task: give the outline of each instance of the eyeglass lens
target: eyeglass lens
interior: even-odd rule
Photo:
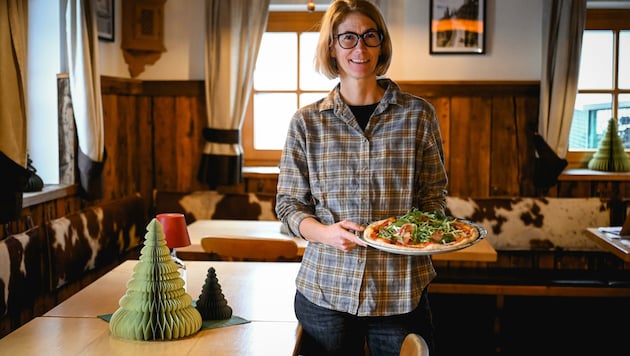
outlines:
[[[371,30],[359,35],[359,34],[352,32],[347,32],[337,35],[338,42],[341,47],[345,49],[349,49],[354,48],[358,44],[359,38],[363,39],[365,45],[369,47],[376,47],[380,45],[382,41],[382,36],[379,31]]]

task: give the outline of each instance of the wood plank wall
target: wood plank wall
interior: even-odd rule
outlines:
[[[539,86],[537,82],[474,82],[454,82],[442,83],[420,82],[402,82],[401,89],[425,98],[434,105],[439,119],[445,148],[446,162],[449,179],[448,195],[465,197],[514,196],[535,196],[540,194],[533,183],[533,161],[534,157],[533,134],[537,128]]]
[[[439,118],[443,136],[449,177],[449,195],[466,197],[513,196],[608,196],[613,189],[608,182],[563,182],[546,192],[536,188],[533,182],[535,152],[532,135],[537,130],[538,118],[539,82],[493,82],[399,82],[402,89],[425,98],[434,105]],[[107,77],[102,78],[105,121],[105,141],[108,152],[108,162],[105,167],[106,199],[125,196],[138,191],[145,197],[150,197],[153,189],[180,192],[208,189],[196,179],[203,144],[202,131],[206,125],[205,102],[203,81],[144,81]],[[248,184],[243,190],[253,185],[268,188],[274,184]],[[627,187],[622,185],[620,194],[628,197]]]
[[[534,152],[532,136],[536,129],[538,112],[538,82],[532,82],[465,82],[432,83],[428,82],[401,82],[401,87],[405,90],[428,99],[435,106],[443,132],[449,177],[449,194],[459,196],[483,197],[492,196],[534,196],[541,193],[533,186],[533,162]],[[148,159],[137,159],[138,165],[115,161],[113,165],[143,170],[146,174],[128,176],[131,180],[123,183],[130,190],[133,182],[140,181],[143,195],[151,188],[173,191],[192,191],[206,188],[195,179],[204,142],[201,133],[206,124],[203,81],[149,81],[136,84],[142,93],[137,93],[123,80],[109,78],[103,81],[106,89],[103,93],[106,108],[107,128],[120,128],[123,123],[131,134],[137,127],[142,128],[145,138],[139,147],[133,147],[139,157],[148,157],[150,148],[146,146],[149,133],[153,134],[153,161],[151,166]],[[126,119],[143,120],[139,125]],[[153,185],[148,184],[152,171]],[[124,112],[133,108],[137,109],[134,113]],[[117,143],[106,139],[113,147]],[[153,119],[153,131],[149,122]],[[131,93],[124,92],[131,89]]]
[[[539,82],[399,82],[402,89],[425,98],[434,105],[438,114],[444,140],[449,178],[449,194],[453,196],[468,197],[513,196],[607,197],[616,196],[624,199],[630,195],[630,184],[601,181],[563,181],[545,193],[533,185],[534,157],[533,134],[537,129]],[[154,189],[177,192],[189,192],[208,188],[196,179],[203,145],[202,130],[206,126],[205,101],[203,81],[142,81],[135,79],[102,77],[102,88],[107,156],[104,172],[105,178],[105,201],[123,197],[139,192],[144,198],[149,213]],[[75,196],[26,208],[23,215],[30,217],[35,225],[99,202],[86,202]],[[256,175],[239,187],[226,189],[274,194],[275,178]],[[25,224],[18,222],[4,230],[10,232],[23,230]]]

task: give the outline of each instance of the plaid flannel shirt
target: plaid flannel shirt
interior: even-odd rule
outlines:
[[[341,99],[338,86],[323,99],[299,109],[291,120],[280,165],[276,204],[276,212],[291,234],[300,236],[298,226],[305,217],[312,217],[327,225],[346,219],[365,224],[391,216],[404,214],[413,207],[426,211],[444,210],[447,180],[439,123],[432,105],[424,100],[401,91],[397,84],[388,79],[379,79],[379,83],[386,91],[364,131],[359,126],[350,109]],[[310,242],[306,249],[296,281],[297,290],[312,302],[320,306],[360,316],[383,316],[410,312],[418,305],[422,291],[436,275],[429,256],[397,255],[359,246],[351,251],[345,252],[323,244]]]

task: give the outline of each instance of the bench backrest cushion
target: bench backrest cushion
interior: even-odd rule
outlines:
[[[44,290],[43,267],[45,262],[44,257],[42,236],[39,225],[19,234],[10,235],[0,241],[0,318],[7,315],[17,317],[22,308],[32,307],[35,299]]]
[[[277,220],[275,213],[275,196],[261,195],[252,193],[234,194],[224,194],[211,190],[203,190],[187,193],[159,191],[157,189],[154,193],[155,213],[173,212],[177,212],[185,214],[187,223],[190,224],[196,220],[219,219],[260,220]]]
[[[476,199],[469,198],[447,197],[447,215],[467,219],[480,224],[488,230],[488,240],[496,250],[555,250],[594,251],[601,250],[596,243],[592,241],[584,234],[587,227],[608,226],[610,219],[610,211],[607,207],[605,202],[598,198],[483,198]]]
[[[140,245],[141,239],[144,234],[146,222],[142,198],[138,195],[134,195],[100,205],[91,207],[63,217],[49,221],[47,225],[47,233],[51,250],[51,285],[52,291],[68,283],[80,280],[87,271],[93,270],[110,264],[121,259],[127,252]]]

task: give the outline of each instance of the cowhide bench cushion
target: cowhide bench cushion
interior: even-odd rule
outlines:
[[[19,318],[20,311],[25,308],[32,309],[36,297],[43,292],[45,282],[42,276],[44,259],[43,238],[39,227],[34,227],[24,232],[8,236],[0,242],[0,319],[8,315],[11,319]]]
[[[51,289],[55,290],[67,284],[81,280],[90,271],[122,261],[130,251],[139,247],[145,232],[147,221],[142,198],[138,194],[85,209],[58,219],[51,220],[47,225],[47,231],[51,252]]]
[[[589,227],[608,226],[610,219],[610,212],[605,202],[598,198],[495,198],[467,199],[455,197],[447,197],[447,214],[453,216],[467,219],[480,224],[488,230],[487,238],[496,250],[556,250],[579,251],[601,251],[600,247],[585,235],[585,229]]]
[[[155,213],[172,212],[177,212],[185,214],[188,225],[196,220],[217,219],[260,220],[277,220],[275,213],[275,196],[264,195],[260,195],[252,193],[236,194],[222,194],[216,191],[210,190],[204,190],[187,193],[177,192],[169,192],[156,190],[154,193],[154,207]]]

